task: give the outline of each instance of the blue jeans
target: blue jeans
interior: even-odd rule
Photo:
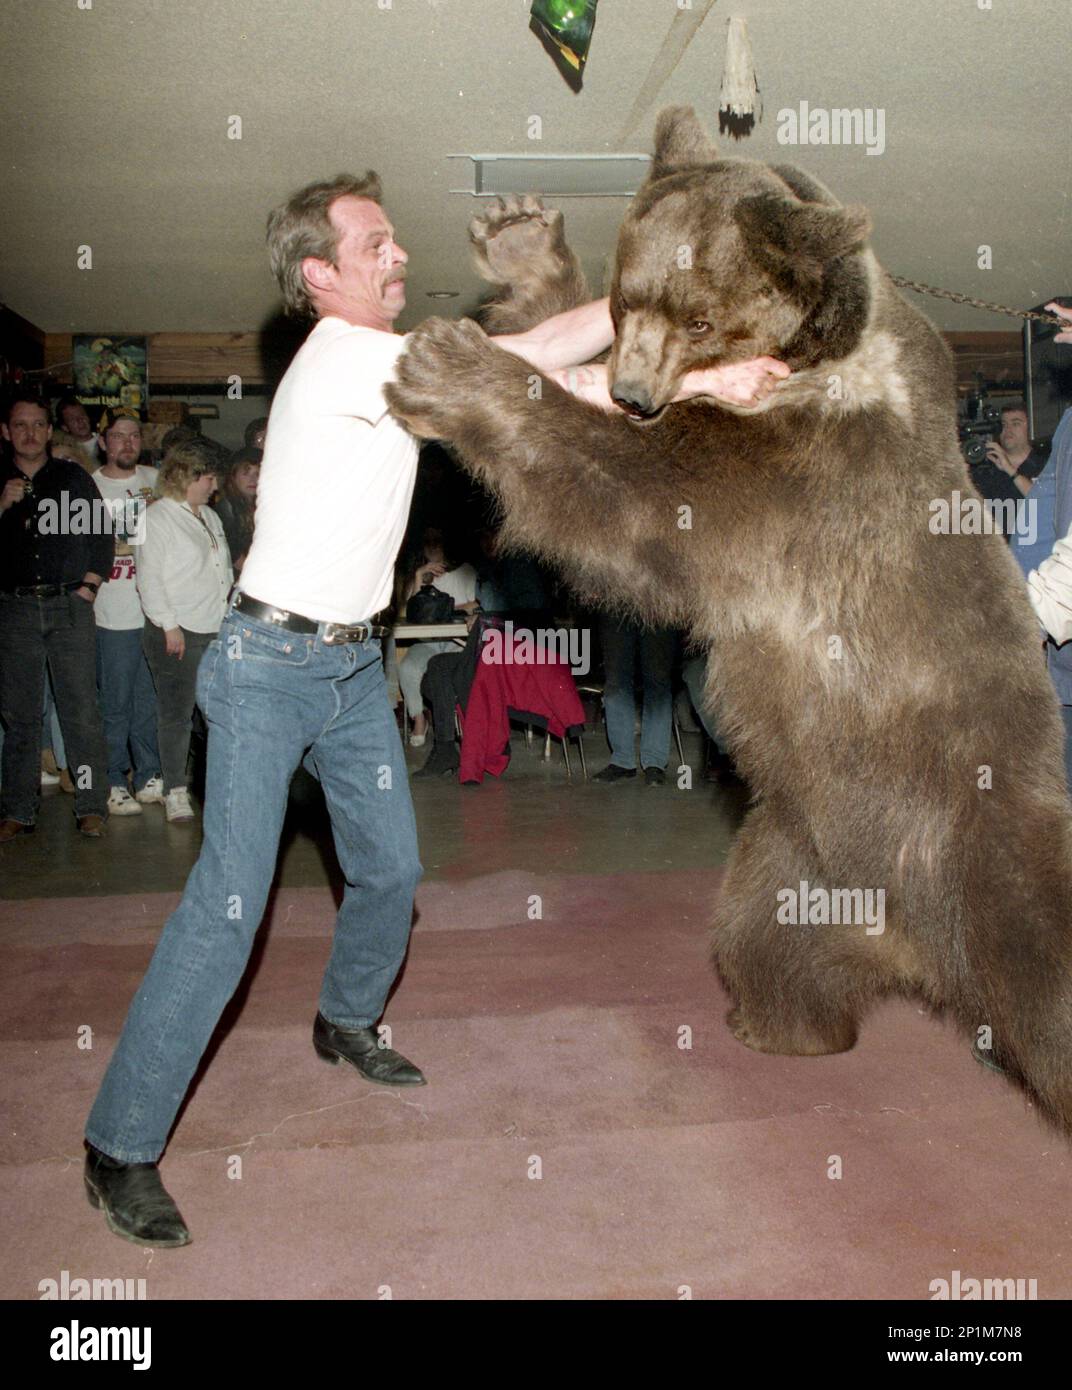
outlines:
[[[1064,757],[1067,781],[1072,793],[1072,706],[1062,704],[1060,707],[1065,729]]]
[[[676,632],[664,629],[652,630],[607,619],[600,624],[605,676],[604,702],[608,740],[611,748],[611,764],[626,769],[635,769],[635,725],[636,721],[635,666],[639,658],[643,693],[640,747],[641,767],[664,769],[668,763],[672,722],[672,672],[677,640]]]
[[[142,629],[114,630],[97,627],[97,675],[101,713],[108,750],[109,787],[126,787],[126,771],[132,768],[134,790],[139,791],[161,772],[157,741],[156,693],[151,674],[142,648]]]
[[[682,679],[694,710],[701,723],[708,738],[717,750],[724,751],[712,711],[706,702],[705,691],[708,661],[708,653],[690,656],[683,664]]]
[[[243,976],[272,882],[292,774],[302,760],[322,783],[346,887],[320,996],[320,1011],[328,1021],[349,1030],[377,1022],[408,945],[415,888],[420,876],[415,823],[401,742],[387,699],[379,642],[326,647],[321,636],[299,636],[232,611],[204,655],[198,674],[197,697],[209,729],[203,845],[180,904],[165,925],[144,980],[137,992],[88,1121],[86,1135],[93,1145],[122,1162],[153,1162],[159,1157],[194,1072],[230,997]]]

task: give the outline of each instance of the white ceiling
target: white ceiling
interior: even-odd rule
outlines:
[[[446,311],[472,308],[479,286],[469,267],[465,227],[479,200],[449,193],[463,167],[445,157],[453,152],[599,152],[648,149],[654,109],[631,140],[619,141],[636,95],[678,10],[678,0],[601,0],[583,91],[572,92],[528,24],[529,0],[90,0],[4,0],[0,24],[6,71],[0,89],[0,300],[46,331],[240,331],[260,327],[278,306],[262,243],[266,212],[299,185],[344,170],[381,172],[388,208],[411,259],[406,327],[443,308],[425,296],[428,289],[455,288],[463,293]],[[1068,58],[1072,45],[1072,4],[1061,0],[929,0],[718,0],[657,99],[692,102],[715,129],[727,16],[747,17],[765,111],[751,136],[722,147],[733,154],[800,164],[847,201],[862,201],[874,211],[876,252],[893,272],[1023,308],[1072,288]],[[886,149],[876,158],[857,146],[793,148],[777,144],[778,112],[803,100],[814,106],[884,109]],[[625,205],[622,199],[564,200],[569,234],[597,284]],[[945,329],[1016,328],[1014,320],[931,300],[927,312]],[[77,247],[92,246],[93,270],[76,269]],[[977,247],[992,246],[993,269],[977,268]],[[228,118],[242,117],[243,139],[227,139]],[[542,121],[542,142],[527,138],[532,115]]]

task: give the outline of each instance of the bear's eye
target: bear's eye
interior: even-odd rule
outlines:
[[[687,328],[688,333],[694,337],[701,337],[711,332],[712,326],[708,321],[701,319],[694,319],[689,321]]]

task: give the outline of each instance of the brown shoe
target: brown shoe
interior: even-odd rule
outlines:
[[[77,818],[77,828],[82,835],[95,838],[103,837],[105,833],[105,820],[101,815],[90,814]]]
[[[33,824],[25,824],[12,819],[5,819],[0,822],[0,843],[7,843],[19,836],[33,833],[35,828]]]
[[[76,789],[68,769],[65,767],[60,769],[59,774],[59,784],[62,791],[69,794],[75,794]]]

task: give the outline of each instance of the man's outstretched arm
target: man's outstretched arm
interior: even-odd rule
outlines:
[[[607,297],[550,317],[524,333],[495,335],[490,340],[497,346],[527,361],[540,372],[546,373],[588,362],[608,348],[615,335]]]
[[[759,357],[744,362],[687,372],[673,401],[680,402],[700,396],[708,396],[741,406],[757,406],[773,391],[778,382],[791,374],[788,365],[770,357]],[[547,373],[551,380],[571,394],[605,411],[615,411],[619,408],[610,395],[606,365],[591,363],[587,365],[560,369]]]
[[[590,360],[611,345],[615,334],[606,297],[553,316],[524,333],[491,336],[493,344],[521,358],[572,394],[604,410],[617,410],[608,390],[606,367]],[[757,405],[773,388],[777,381],[791,374],[787,365],[765,356],[743,363],[687,373],[675,400],[680,401],[705,394],[741,405]]]

